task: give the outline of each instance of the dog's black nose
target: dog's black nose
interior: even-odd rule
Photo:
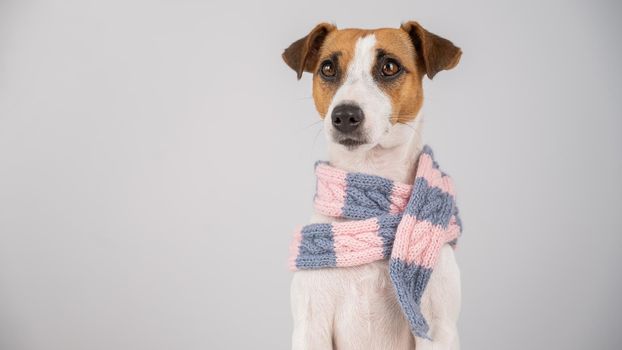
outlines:
[[[364,114],[362,109],[356,105],[352,104],[342,104],[335,107],[332,112],[331,117],[333,126],[338,130],[343,133],[349,133],[357,129],[359,125],[363,122],[364,118]]]

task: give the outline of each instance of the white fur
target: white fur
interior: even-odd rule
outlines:
[[[449,246],[445,246],[442,250],[421,301],[422,312],[430,326],[431,341],[411,336],[408,324],[399,307],[389,275],[387,261],[380,261],[358,267],[299,271],[294,274],[291,287],[291,300],[294,323],[292,346],[295,350],[305,349],[372,350],[386,349],[391,350],[420,349],[460,349],[456,324],[461,304],[460,275],[453,251]],[[356,53],[350,65],[345,83],[337,92],[329,110],[342,101],[354,101],[364,109],[366,131],[372,143],[350,150],[335,142],[329,136],[329,160],[334,166],[350,171],[355,171],[382,176],[396,181],[410,183],[414,178],[416,162],[422,148],[420,132],[422,125],[421,118],[417,117],[410,125],[396,124],[392,126],[389,121],[391,108],[390,99],[375,85],[370,72],[374,57],[375,37],[371,35],[357,41]],[[310,222],[333,222],[334,218],[314,214]]]

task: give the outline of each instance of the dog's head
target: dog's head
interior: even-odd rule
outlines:
[[[323,119],[328,140],[349,150],[362,148],[370,149],[382,143],[384,137],[389,134],[394,125],[406,123],[415,119],[423,103],[422,79],[426,75],[432,79],[439,71],[453,68],[460,60],[461,50],[449,41],[426,30],[416,22],[406,22],[399,29],[387,28],[373,30],[351,29],[337,29],[334,25],[323,23],[318,25],[306,36],[292,43],[283,53],[283,60],[296,72],[299,80],[305,71],[313,74],[313,96],[316,108]]]

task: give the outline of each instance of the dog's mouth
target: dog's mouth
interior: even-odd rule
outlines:
[[[351,138],[345,138],[338,141],[338,143],[342,145],[347,147],[348,149],[352,149],[357,148],[357,147],[367,143],[366,141],[362,140],[355,139]]]
[[[363,130],[356,130],[352,132],[344,133],[333,130],[331,134],[332,141],[337,144],[344,146],[346,149],[351,151],[359,147],[370,143],[368,136]]]

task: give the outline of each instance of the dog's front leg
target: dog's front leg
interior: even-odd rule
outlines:
[[[438,260],[422,297],[421,304],[422,312],[430,327],[429,334],[432,340],[425,339],[416,337],[416,350],[459,350],[459,338],[457,328],[457,321],[460,313],[461,297],[460,274],[453,250],[449,245],[445,245],[441,250]]]
[[[294,274],[291,286],[291,305],[294,324],[294,328],[292,338],[292,350],[329,350],[333,349],[333,324],[335,305],[335,297],[331,290],[330,286],[325,285],[328,279],[324,275],[326,270],[312,270],[308,271],[299,271]]]

